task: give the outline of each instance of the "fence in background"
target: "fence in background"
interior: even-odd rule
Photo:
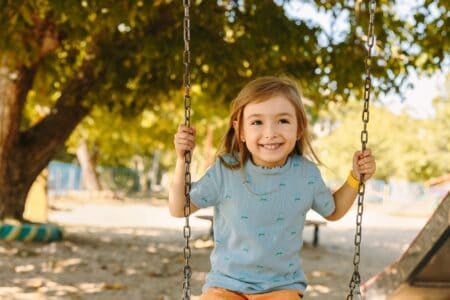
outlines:
[[[74,191],[81,190],[81,168],[77,165],[68,163],[53,161],[48,165],[48,193],[51,195],[61,195],[66,193],[70,191]]]
[[[83,189],[80,166],[68,163],[53,161],[48,165],[48,193],[52,196],[60,196],[71,192],[82,191]],[[139,176],[136,171],[126,168],[121,168],[99,167],[97,171],[99,175],[99,179],[102,187],[107,190],[115,191],[134,192],[140,191],[141,187],[139,181]]]
[[[370,180],[366,185],[366,193],[365,200],[370,203],[396,203],[400,204],[405,203],[420,203],[426,202],[436,206],[450,189],[450,183],[434,187],[427,187],[420,183],[416,183],[400,181],[391,181],[387,183],[380,180]],[[48,189],[50,195],[62,195],[68,192],[78,191],[82,191],[81,174],[81,170],[79,166],[74,164],[53,161],[49,164],[48,171]],[[132,169],[100,167],[98,170],[102,187],[114,191],[137,192],[142,190],[138,173]],[[343,181],[333,181],[328,184],[333,187],[338,187]]]

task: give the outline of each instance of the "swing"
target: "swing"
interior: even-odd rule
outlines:
[[[192,268],[190,264],[191,251],[190,244],[191,228],[189,222],[191,198],[190,200],[191,180],[190,166],[192,153],[188,150],[185,154],[185,203],[184,210],[185,224],[183,229],[183,233],[185,241],[183,252],[185,262],[183,270],[184,275],[183,288],[183,300],[190,300],[191,296],[191,292],[190,279],[192,275]],[[367,54],[365,59],[364,104],[362,116],[363,126],[361,133],[361,148],[365,151],[368,140],[368,132],[367,127],[369,120],[369,113],[370,93],[372,85],[371,80],[372,50],[374,43],[374,20],[376,4],[376,0],[368,0],[369,14],[369,22],[367,38]],[[354,255],[353,260],[354,270],[349,285],[349,290],[346,300],[361,299],[360,286],[361,282],[359,270],[360,254],[360,248],[362,232],[362,223],[363,207],[365,191],[365,185],[363,181],[363,175],[361,175],[358,190],[358,204],[356,220],[356,228],[354,240]],[[184,13],[183,24],[183,33],[184,45],[183,60],[184,68],[183,83],[185,90],[184,94],[185,126],[190,127],[190,116],[191,102],[190,89],[191,85],[190,80],[190,65],[191,61],[190,44],[190,0],[183,0]]]

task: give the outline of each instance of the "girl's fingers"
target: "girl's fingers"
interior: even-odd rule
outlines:
[[[174,141],[177,144],[190,144],[194,145],[195,143],[194,139],[188,138],[175,138]]]
[[[194,141],[189,139],[175,139],[175,144],[178,145],[186,145],[192,147],[195,145]]]
[[[192,151],[195,147],[195,129],[191,127],[188,127],[183,124],[182,124],[178,126],[178,129],[175,135],[174,134],[173,142],[175,146],[176,151],[179,155],[183,155],[188,151]]]
[[[178,129],[178,132],[184,132],[192,134],[195,134],[195,128],[191,127],[188,127],[184,125],[180,125]]]
[[[179,144],[187,145],[192,148],[195,144],[195,129],[186,127],[185,125],[180,125],[179,128],[178,132],[174,135],[174,142],[176,145]]]
[[[195,140],[195,134],[194,134],[190,132],[182,131],[177,133],[176,133],[174,137],[174,141],[185,140],[191,141],[194,142]]]
[[[177,134],[177,137],[183,139],[194,140],[195,138],[195,136],[193,134],[185,133],[184,132],[182,133]]]
[[[358,158],[358,160],[360,160],[370,157],[372,157],[371,152],[371,150],[369,149],[367,149],[363,151],[357,151],[356,154]]]
[[[195,131],[191,130],[180,130],[178,131],[177,131],[176,135],[184,135],[195,136]]]
[[[375,166],[375,165],[374,161],[361,161],[363,162],[358,162],[358,167],[364,167],[371,166]]]
[[[373,157],[370,149],[366,149],[363,151],[358,151],[355,153],[356,159],[356,166],[355,166],[358,173],[363,174],[367,177],[367,179],[371,177],[375,172],[376,168],[376,165],[374,157]]]
[[[179,146],[184,146],[193,147],[194,145],[195,144],[189,141],[183,140],[178,140],[180,141],[176,141],[176,144]]]
[[[358,170],[360,173],[367,174],[373,174],[375,171],[375,166],[373,165],[366,165],[368,166],[363,166],[358,168]]]
[[[361,158],[358,160],[358,164],[361,165],[369,163],[374,163],[375,161],[374,157],[372,156],[368,156]]]
[[[358,166],[358,169],[375,169],[375,164],[371,163],[364,163],[366,164],[362,164]]]

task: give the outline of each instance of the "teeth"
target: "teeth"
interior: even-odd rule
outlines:
[[[264,149],[265,148],[271,150],[277,149],[280,145],[281,144],[265,144],[267,145],[262,145]]]

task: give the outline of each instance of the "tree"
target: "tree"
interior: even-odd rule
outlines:
[[[448,130],[450,127],[450,73],[447,73],[440,95],[433,100],[433,106],[435,111],[435,115],[434,119],[425,120],[426,136],[420,143],[425,148],[424,155],[419,162],[414,170],[414,174],[421,174],[426,176],[426,178],[422,177],[422,178],[427,179],[431,177],[436,177],[443,175],[450,174],[450,131]]]
[[[368,145],[372,150],[377,160],[377,171],[374,178],[386,180],[393,177],[407,179],[412,164],[405,164],[412,157],[418,157],[419,146],[412,151],[417,144],[416,134],[421,126],[406,114],[396,115],[386,109],[373,105],[370,109],[370,121],[368,125],[369,139]],[[340,179],[347,178],[353,153],[361,148],[360,135],[362,128],[361,113],[362,109],[360,104],[355,101],[346,105],[333,104],[329,111],[324,111],[321,119],[326,120],[328,125],[324,135],[316,140],[316,145],[319,151],[319,156],[325,165],[324,172],[329,179]]]
[[[79,0],[26,0],[20,1],[0,0],[0,123],[0,218],[11,217],[21,219],[26,195],[34,179],[59,150],[75,127],[95,108],[131,118],[144,110],[152,111],[165,100],[179,98],[182,78],[182,42],[183,8],[179,2],[167,0],[151,1],[130,0],[115,2]],[[263,74],[286,73],[298,79],[304,89],[304,93],[318,104],[328,101],[342,101],[352,94],[358,96],[365,52],[361,39],[368,21],[361,17],[361,22],[356,24],[351,1],[313,1],[318,9],[332,12],[332,19],[349,12],[349,31],[338,40],[332,40],[326,45],[319,43],[319,36],[325,31],[319,26],[300,19],[287,18],[280,1],[250,1],[196,1],[192,3],[192,80],[199,91],[220,102],[231,99],[244,81]],[[389,1],[383,0],[378,8],[376,30],[379,40],[377,47],[382,54],[373,69],[380,81],[379,92],[397,88],[391,77],[403,76],[411,67],[428,72],[440,67],[448,48],[447,17],[448,5],[446,1],[427,1],[415,11],[415,25],[406,19],[398,18]],[[30,118],[25,112],[39,109],[44,113],[37,119]],[[385,43],[388,38],[395,38],[398,46],[394,53],[390,44]],[[285,5],[296,1],[284,1]],[[361,14],[367,9],[360,7]]]
[[[450,134],[448,130],[450,123],[450,94],[448,88],[449,82],[447,78],[447,90],[443,90],[442,95],[433,100],[435,111],[434,117],[426,119],[417,119],[412,117],[405,112],[396,115],[385,108],[374,105],[370,108],[370,121],[368,126],[369,136],[369,141],[368,145],[372,150],[377,160],[377,171],[374,178],[386,180],[393,178],[412,181],[424,182],[431,178],[450,173]],[[323,110],[319,118],[324,130],[323,135],[317,139],[316,144],[320,157],[325,164],[324,172],[329,179],[344,179],[348,174],[350,161],[354,151],[361,148],[360,141],[360,133],[362,128],[361,113],[362,108],[359,103],[353,102],[346,105],[332,104],[327,111]]]

